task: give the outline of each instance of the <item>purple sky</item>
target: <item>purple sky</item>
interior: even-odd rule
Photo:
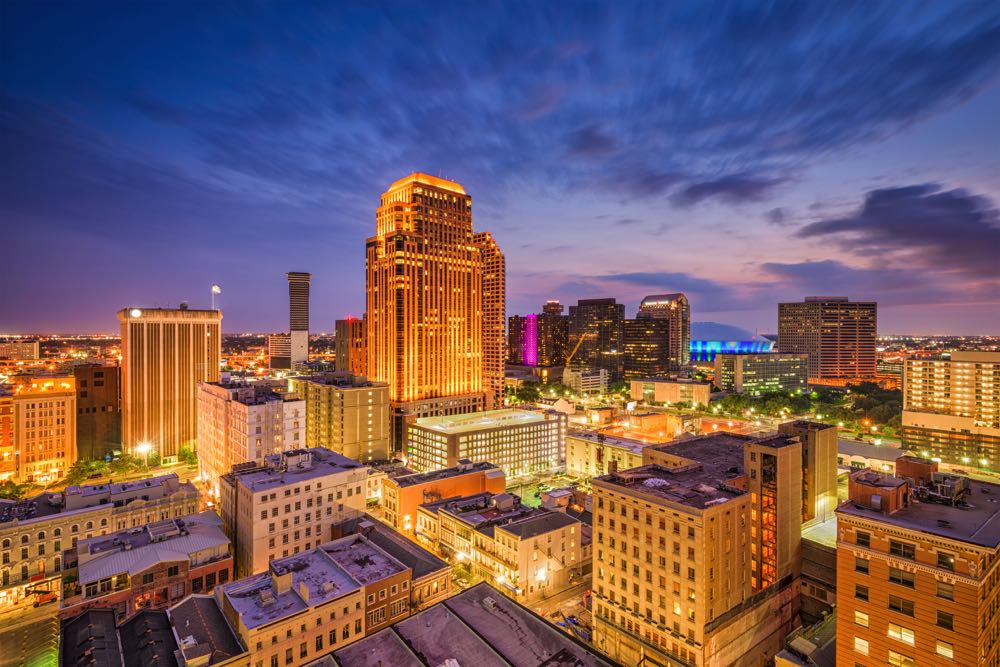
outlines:
[[[0,4],[0,212],[5,250],[0,277],[0,333],[115,331],[115,311],[126,305],[208,305],[210,283],[221,283],[226,332],[287,328],[286,270],[313,272],[312,330],[331,330],[333,320],[363,310],[364,240],[373,233],[377,198],[390,182],[416,169],[459,180],[473,196],[476,228],[494,232],[508,258],[508,314],[536,311],[547,298],[618,297],[632,313],[644,294],[685,291],[692,300],[693,318],[773,332],[778,301],[825,293],[879,300],[882,333],[1000,333],[1000,6],[995,3],[770,3],[759,8],[711,3],[473,3],[405,5],[239,2],[66,3],[8,0]]]

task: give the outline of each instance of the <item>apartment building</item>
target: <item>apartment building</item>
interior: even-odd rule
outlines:
[[[555,472],[565,466],[565,442],[567,427],[567,416],[560,412],[505,409],[459,415],[418,419],[407,426],[406,451],[408,467],[424,472],[455,466],[459,460],[490,461],[504,470],[507,475],[512,477],[542,472]]]
[[[231,631],[250,654],[250,664],[254,667],[269,667],[273,665],[300,667],[365,636],[365,601],[364,586],[356,580],[322,549],[314,548],[297,554],[272,561],[264,572],[236,580],[215,589],[215,600],[221,613],[206,613],[218,630],[210,634],[224,636]]]
[[[552,595],[566,589],[578,578],[589,563],[589,544],[582,521],[565,513],[524,506],[518,497],[507,493],[483,493],[461,498],[454,498],[426,504],[419,509],[417,537],[460,565],[467,565],[476,576],[492,581],[505,593],[520,600],[532,600]]]
[[[307,415],[306,443],[311,447],[324,447],[364,464],[391,459],[391,407],[389,401],[388,385],[369,381],[364,377],[340,371],[290,378],[290,386],[305,400]]]
[[[267,571],[269,561],[307,551],[332,538],[334,525],[359,517],[365,512],[367,468],[352,460],[324,448],[306,448],[265,457],[262,462],[238,465],[221,478],[219,507],[226,532],[233,544],[237,577]]]
[[[37,340],[6,339],[8,340],[0,340],[0,360],[36,360],[41,358],[40,349],[40,342]]]
[[[229,540],[223,531],[221,520],[213,510],[197,514],[154,522],[143,526],[86,539],[64,551],[63,590],[59,617],[64,620],[94,609],[113,609],[117,623],[121,623],[143,610],[164,609],[191,594],[210,593],[217,584],[224,584],[232,579],[232,559]]]
[[[382,505],[383,519],[397,531],[409,537],[414,535],[418,508],[425,503],[448,498],[465,496],[483,492],[502,493],[506,487],[506,477],[504,471],[495,464],[484,461],[473,463],[464,459],[454,467],[428,472],[387,478],[383,483],[383,498]]]
[[[902,441],[905,448],[949,463],[1000,470],[1000,352],[954,351],[947,357],[906,359],[904,364],[903,383]]]
[[[11,405],[13,412],[13,475],[9,478],[16,483],[34,482],[41,484],[51,483],[64,477],[77,458],[76,435],[76,380],[71,374],[54,376],[16,376],[12,389]]]
[[[267,456],[304,446],[306,442],[306,402],[295,393],[285,391],[284,382],[236,380],[224,377],[221,382],[202,382],[198,384],[198,460],[201,479],[207,484],[213,497],[218,498],[220,478],[231,470],[234,465],[261,460]]]
[[[67,487],[62,493],[48,492],[20,501],[0,500],[0,581],[9,601],[22,596],[29,582],[44,580],[60,573],[63,568],[63,550],[77,546],[78,542],[115,531],[133,529],[159,521],[190,515],[198,512],[199,494],[193,484],[180,482],[174,473],[130,482]]]
[[[919,665],[1000,665],[1000,505],[992,500],[1000,496],[1000,485],[937,472],[935,463],[925,462],[928,473],[909,480],[873,471],[857,471],[850,476],[849,497],[836,511],[838,522],[837,563],[837,664],[914,666]]]

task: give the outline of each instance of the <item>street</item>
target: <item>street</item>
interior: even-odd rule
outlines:
[[[58,603],[53,603],[34,608],[28,602],[0,612],[0,667],[54,667],[58,664],[59,624],[57,619]]]

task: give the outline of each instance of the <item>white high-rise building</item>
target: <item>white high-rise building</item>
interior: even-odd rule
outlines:
[[[271,381],[228,380],[224,378],[222,382],[199,382],[198,399],[198,455],[201,478],[208,484],[214,496],[218,498],[220,477],[231,471],[233,465],[255,461],[262,461],[266,456],[301,447],[306,444],[306,403],[297,394],[281,391],[285,385]]]

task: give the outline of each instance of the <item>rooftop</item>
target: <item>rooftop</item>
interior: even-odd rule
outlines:
[[[481,583],[388,628],[338,651],[334,655],[339,664],[346,666],[424,665],[431,667],[447,664],[492,666],[509,664],[518,667],[610,667],[610,662],[532,612],[485,583]]]
[[[744,495],[745,491],[719,483],[715,474],[704,469],[702,465],[698,464],[674,468],[667,468],[654,464],[649,464],[621,472],[595,477],[593,481],[598,481],[614,486],[627,488],[631,491],[702,510]]]
[[[363,585],[382,580],[410,569],[374,544],[365,536],[355,534],[322,545],[320,549],[345,570],[354,580]]]
[[[118,506],[124,506],[137,499],[150,499],[154,496],[158,498],[169,496],[175,493],[184,492],[196,497],[199,493],[191,482],[180,483],[176,473],[169,474],[123,483],[104,483],[89,485],[75,485],[67,487],[64,492],[45,492],[31,498],[17,501],[0,499],[0,525],[15,520],[22,522],[44,518],[60,513],[77,511],[114,503]]]
[[[351,470],[365,468],[360,463],[325,448],[316,447],[288,451],[266,457],[263,465],[245,464],[222,477],[227,480],[234,480],[253,491],[308,481],[313,479]]]
[[[62,667],[76,667],[81,664],[95,667],[119,667],[123,664],[122,651],[115,625],[115,612],[110,609],[92,609],[63,623],[61,633],[62,637],[61,662]]]
[[[580,526],[581,521],[565,513],[556,511],[541,510],[531,516],[503,525],[501,529],[522,539],[527,539],[572,525]]]
[[[717,432],[709,434],[674,441],[653,446],[652,450],[698,462],[703,466],[705,473],[713,476],[715,480],[723,481],[742,475],[744,463],[744,448],[747,443],[755,441],[753,437],[729,432]]]
[[[346,371],[332,371],[306,376],[299,376],[292,378],[294,382],[302,382],[327,386],[331,386],[346,389],[359,389],[375,387],[386,387],[386,383],[378,383],[370,381],[364,376],[356,375]]]
[[[395,478],[395,483],[400,487],[405,487],[433,482],[455,476],[481,471],[486,471],[487,475],[493,474],[504,475],[503,471],[496,465],[485,461],[473,463],[466,461],[460,461],[458,466],[422,473],[417,473],[410,475],[405,475]]]
[[[239,616],[246,627],[251,629],[268,624],[360,589],[360,584],[321,548],[271,561],[269,572],[249,576],[221,586],[222,594]],[[286,585],[279,587],[279,580],[283,580]]]
[[[159,667],[177,667],[175,652],[178,647],[166,612],[143,610],[119,627],[119,636],[125,665],[147,665]]]
[[[628,449],[635,454],[640,454],[644,448],[653,444],[638,440],[605,433],[581,429],[571,429],[568,434],[568,437],[587,440],[621,448]]]
[[[462,414],[420,418],[416,420],[415,425],[422,428],[431,429],[448,434],[466,433],[504,427],[515,427],[547,420],[544,413],[536,411],[513,409],[496,410]]]
[[[392,183],[389,187],[387,191],[388,192],[412,183],[419,183],[450,191],[458,194],[465,195],[466,193],[463,187],[456,182],[419,172],[413,172],[407,176]]]
[[[185,660],[190,661],[203,656],[209,656],[206,665],[218,664],[246,652],[224,616],[214,598],[208,595],[191,595],[167,611],[176,640]]]
[[[369,520],[364,524],[371,527],[363,533],[369,540],[385,552],[389,554],[402,564],[412,570],[412,578],[417,579],[436,572],[451,568],[448,564],[427,550],[410,540],[405,538],[378,520]]]
[[[189,561],[194,554],[211,549],[228,547],[230,541],[222,529],[222,520],[214,511],[209,510],[199,514],[157,522],[129,530],[82,540],[77,544],[78,571],[80,585],[125,573],[134,576],[161,562],[174,561]]]
[[[969,492],[962,501],[954,505],[938,502],[917,500],[914,489],[910,489],[909,504],[888,514],[863,506],[851,500],[841,503],[837,510],[838,515],[846,515],[873,520],[902,528],[926,533],[971,544],[996,549],[1000,544],[1000,485],[962,477]],[[855,482],[890,488],[907,482],[894,476],[871,473],[871,478],[859,474],[853,478]]]
[[[859,456],[868,459],[890,462],[894,462],[899,458],[910,453],[904,449],[890,445],[875,445],[871,443],[847,439],[838,439],[838,454],[842,456]]]

